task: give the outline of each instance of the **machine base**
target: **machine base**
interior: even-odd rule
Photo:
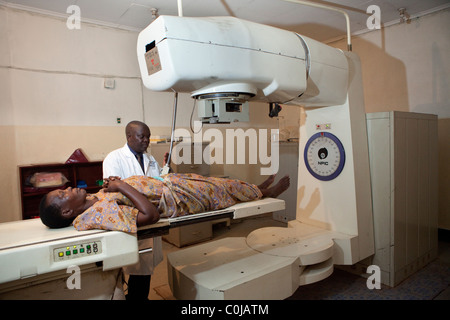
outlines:
[[[295,228],[266,228],[258,229],[249,234],[247,238],[239,237],[221,239],[168,254],[167,258],[169,283],[173,294],[177,299],[203,299],[244,300],[285,299],[292,295],[300,286],[316,282],[326,278],[333,273],[334,256],[341,242],[348,243],[352,241],[352,237],[334,232],[298,223]]]
[[[297,289],[300,272],[298,259],[289,257],[268,257],[248,247],[245,237],[234,237],[211,242],[172,253],[167,256],[169,284],[175,297],[184,300],[190,299],[209,300],[213,299],[220,300],[228,300],[233,299],[244,300],[248,299],[257,300],[262,299],[287,298]]]

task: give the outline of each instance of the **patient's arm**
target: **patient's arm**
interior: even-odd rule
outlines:
[[[103,187],[106,192],[120,192],[133,202],[134,206],[139,210],[137,217],[137,227],[141,226],[156,223],[159,219],[159,213],[156,207],[141,193],[135,189],[131,186],[121,180],[115,177],[111,177],[107,179],[106,178]]]

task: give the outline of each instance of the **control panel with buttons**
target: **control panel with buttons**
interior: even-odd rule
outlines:
[[[94,241],[92,242],[85,242],[68,245],[61,247],[53,249],[53,254],[54,262],[63,261],[79,258],[87,256],[91,256],[102,253],[102,245],[101,241]]]

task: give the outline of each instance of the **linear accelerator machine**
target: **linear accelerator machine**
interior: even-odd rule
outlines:
[[[291,296],[299,286],[315,282],[328,277],[333,271],[334,265],[351,265],[374,254],[374,244],[368,148],[362,81],[359,58],[351,52],[344,52],[295,33],[230,17],[195,18],[168,16],[161,16],[140,33],[137,47],[140,70],[145,88],[156,91],[188,92],[198,101],[199,117],[205,122],[218,123],[245,119],[249,101],[257,101],[304,106],[306,111],[300,127],[298,185],[297,196],[296,219],[288,222],[288,228],[270,227],[255,230],[246,237],[228,238],[184,249],[168,255],[169,282],[174,296],[179,299],[282,299]],[[278,199],[264,199],[277,205]]]
[[[138,59],[144,84],[149,90],[188,92],[198,101],[199,115],[204,121],[225,122],[248,119],[248,100],[308,106],[305,119],[300,128],[300,149],[298,197],[296,220],[290,221],[287,228],[265,228],[254,231],[246,238],[230,238],[182,250],[168,255],[169,281],[174,295],[180,299],[280,299],[290,296],[298,286],[323,279],[332,273],[334,264],[353,264],[373,254],[373,239],[366,127],[359,61],[356,55],[331,48],[314,40],[286,31],[233,18],[189,18],[161,16],[140,33],[138,40]],[[242,203],[226,209],[187,216],[161,220],[156,224],[140,228],[137,235],[114,231],[95,230],[78,232],[72,227],[54,230],[46,228],[39,219],[0,223],[0,299],[107,299],[117,296],[118,279],[121,267],[138,262],[137,239],[167,234],[170,228],[227,217],[237,219],[285,209],[285,201],[277,199],[263,199],[258,201]],[[67,283],[73,265],[81,267],[81,289],[69,289]]]

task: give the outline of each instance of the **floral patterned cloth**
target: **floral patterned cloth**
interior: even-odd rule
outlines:
[[[245,202],[260,199],[263,195],[257,186],[239,180],[201,176],[194,174],[168,174],[159,178],[155,178],[144,176],[134,176],[123,180],[145,195],[158,209],[161,217],[174,217],[202,212],[218,210],[231,206],[239,202]],[[87,197],[96,197],[98,201],[75,219],[73,225],[78,230],[98,229],[115,230],[136,233],[137,229],[136,222],[138,211],[127,197],[117,192],[111,193],[100,191]]]

